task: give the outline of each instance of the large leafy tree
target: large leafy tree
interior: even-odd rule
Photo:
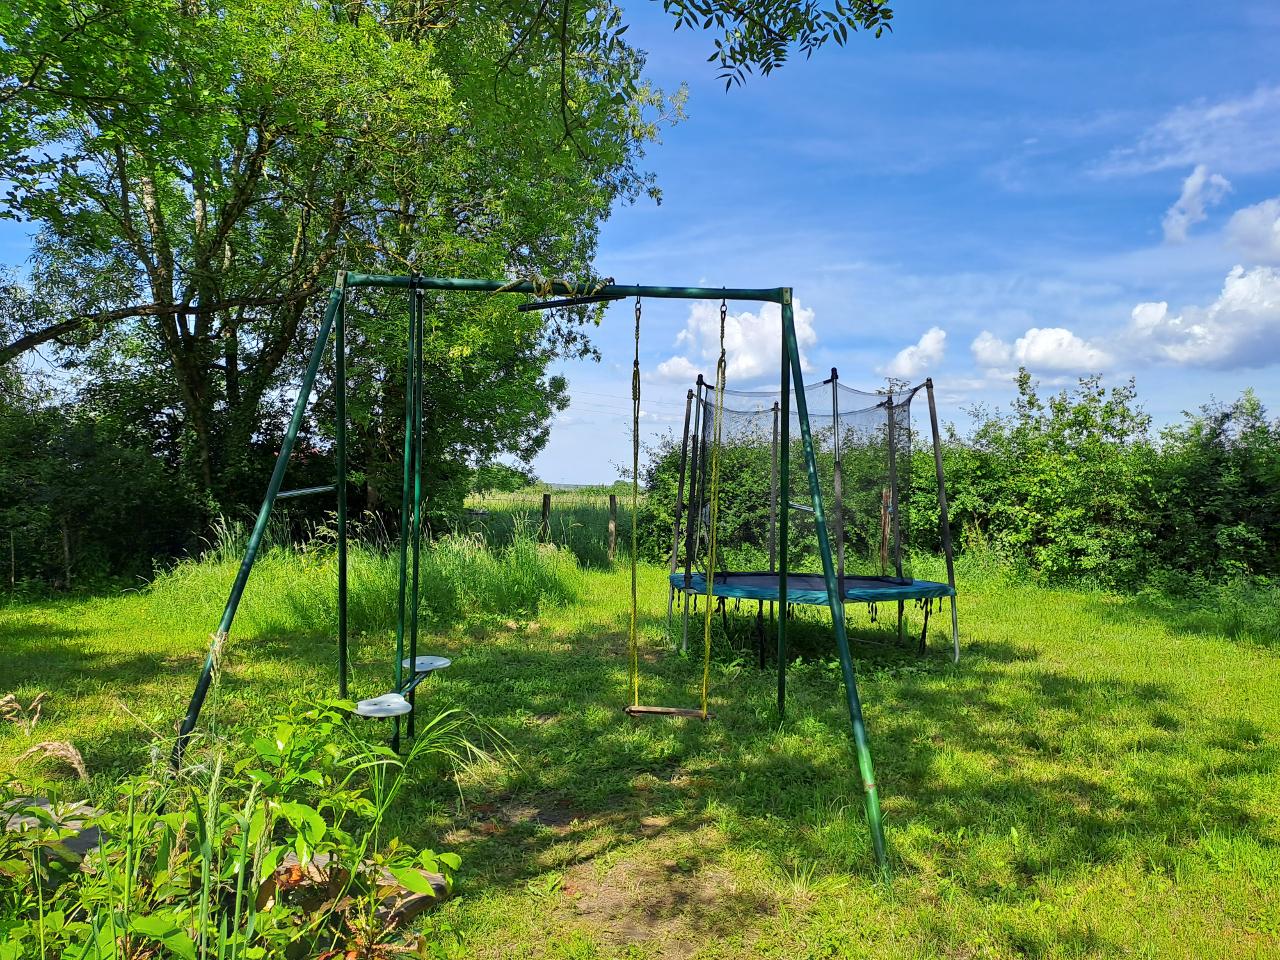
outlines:
[[[247,497],[279,431],[280,405],[315,319],[317,295],[338,269],[571,277],[589,274],[599,225],[617,201],[657,191],[639,165],[644,145],[680,106],[643,83],[643,56],[626,42],[623,12],[606,0],[502,0],[464,4],[411,0],[333,0],[325,5],[283,0],[14,0],[0,8],[0,178],[8,186],[3,214],[38,225],[29,285],[11,288],[0,323],[0,364],[47,343],[81,371],[85,402],[119,424],[147,424],[155,450],[216,503]],[[465,465],[508,452],[530,457],[545,441],[549,414],[563,404],[563,384],[544,373],[556,353],[590,353],[586,311],[515,317],[495,303],[439,299],[431,304],[429,420],[439,482],[461,490]],[[701,1],[663,4],[677,26],[718,30],[712,58],[730,84],[862,29],[882,31],[892,13],[866,0],[826,7],[794,0],[747,5]],[[396,453],[393,429],[403,392],[404,309],[384,299],[374,303],[362,330],[353,404],[371,479]]]
[[[104,8],[37,2],[8,9],[5,36],[30,40],[26,82],[10,86],[4,127],[9,213],[40,224],[33,267],[34,290],[4,351],[11,356],[50,339],[78,349],[94,373],[162,367],[171,372],[171,397],[190,436],[189,464],[204,488],[220,495],[250,468],[246,456],[272,407],[272,393],[291,373],[316,295],[338,267],[572,274],[589,265],[597,224],[617,197],[646,186],[634,163],[639,144],[654,131],[643,115],[659,99],[637,84],[641,59],[622,44],[611,50],[613,73],[631,80],[626,96],[579,69],[567,81],[529,61],[516,70],[507,27],[478,17],[442,24],[419,6],[345,4],[331,10],[286,1],[202,4],[150,1]],[[542,371],[551,349],[575,345],[571,323],[537,330],[522,352],[501,351],[501,361]],[[571,145],[558,125],[566,81],[574,109],[583,119]],[[554,403],[555,385],[516,376],[535,396]],[[511,447],[528,446],[529,430],[504,431]],[[394,372],[391,355],[374,350],[368,359]],[[525,56],[546,58],[547,50],[530,42]],[[466,356],[485,354],[472,337]]]

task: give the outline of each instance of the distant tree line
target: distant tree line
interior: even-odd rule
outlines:
[[[972,409],[969,428],[946,427],[942,443],[952,531],[958,553],[986,551],[1025,576],[1056,583],[1083,582],[1124,589],[1244,575],[1280,578],[1280,420],[1271,419],[1252,390],[1230,403],[1211,403],[1157,433],[1139,405],[1133,383],[1107,388],[1094,376],[1046,398],[1023,370],[1017,380],[1017,396],[1011,410]],[[764,569],[764,536],[769,524],[769,451],[725,448],[720,506],[721,549],[747,568]],[[933,455],[924,412],[915,410],[909,496],[901,514],[911,527],[903,539],[915,552],[941,552]],[[644,550],[651,559],[667,559],[671,546],[671,511],[677,495],[680,438],[668,436],[651,453],[641,527]],[[792,553],[798,568],[817,569],[816,540],[803,515],[793,511]],[[850,541],[858,540],[858,523],[880,523],[877,507],[859,505],[845,521]],[[804,489],[793,482],[791,500],[801,500]],[[820,457],[820,474],[830,472],[830,459]],[[830,477],[823,479],[830,517]]]

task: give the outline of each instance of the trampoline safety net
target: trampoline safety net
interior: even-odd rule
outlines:
[[[912,583],[912,401],[923,385],[890,392],[865,392],[842,385],[833,369],[831,379],[804,386],[827,530],[838,577],[875,578],[886,586]],[[788,574],[821,574],[822,566],[801,431],[794,395],[790,403],[788,489],[781,490],[780,451],[783,440],[781,393],[776,391],[725,390],[721,416],[720,471],[716,574],[777,571],[780,511],[788,508]],[[672,571],[706,575],[710,510],[709,468],[717,403],[715,387],[699,383],[690,428],[689,475],[685,510]]]

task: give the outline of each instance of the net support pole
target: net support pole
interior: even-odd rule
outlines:
[[[688,643],[689,613],[693,557],[696,541],[696,520],[700,515],[699,503],[701,498],[699,484],[701,432],[704,428],[703,405],[704,379],[700,373],[696,382],[695,393],[696,397],[690,459],[689,494],[685,530],[685,559],[681,651],[687,653]]]
[[[424,310],[424,290],[413,290],[414,300],[413,321],[414,325],[413,354],[414,371],[413,412],[414,445],[413,462],[412,561],[409,649],[410,677],[415,680],[418,642],[420,599],[420,559],[423,530],[422,433],[424,394],[423,368]],[[415,733],[415,709],[411,709],[407,716],[407,733],[411,739]],[[408,699],[412,707],[416,708],[416,683],[410,690]]]
[[[775,574],[777,567],[777,532],[778,510],[779,424],[780,402],[775,401],[772,408],[772,439],[770,473],[770,513],[768,538],[769,572]],[[775,610],[775,601],[769,601],[770,617],[772,622]]]
[[[938,496],[940,516],[940,534],[943,548],[949,586],[952,591],[950,606],[952,626],[953,656],[954,662],[959,663],[960,652],[955,590],[956,586],[952,543],[945,483],[940,434],[932,379],[928,378],[925,382],[929,410],[933,449],[938,489]]]
[[[207,656],[180,728],[171,756],[171,765],[176,770],[180,768],[184,752],[208,694],[226,640],[265,535],[271,512],[280,489],[332,328],[345,295],[347,273],[340,272],[330,297],[306,368],[300,384],[291,419],[282,440],[280,450],[241,563],[227,600],[217,629],[212,636]]]
[[[866,814],[877,866],[883,876],[887,876],[888,865],[883,826],[871,753],[856,682],[845,624],[843,603],[838,595],[835,566],[825,520],[814,444],[803,390],[796,389],[796,412],[801,434],[806,470],[828,598],[839,654],[856,755],[863,784]],[[803,383],[795,331],[792,303],[789,296],[784,298],[781,311],[784,340],[784,361],[789,359],[797,384]],[[783,380],[783,399],[788,396],[789,384]]]
[[[345,297],[339,305],[335,321],[335,373],[336,457],[338,601],[337,614],[339,677],[338,689],[340,698],[345,699],[348,695],[348,623],[347,616],[348,594],[347,467],[346,457],[347,433],[346,410],[346,346]]]
[[[793,325],[789,291],[781,307],[782,316],[779,426],[778,487],[779,497],[775,497],[775,511],[777,515],[777,547],[779,598],[777,622],[777,703],[779,716],[785,716],[787,637],[788,560],[789,507],[791,370],[789,360],[790,340],[794,340],[794,333],[788,334],[788,328]]]
[[[681,524],[684,508],[684,493],[689,450],[689,434],[694,392],[691,387],[687,392],[682,435],[682,440],[676,504],[673,513],[673,521],[672,544],[669,567],[669,574],[675,575],[678,559]],[[674,583],[669,583],[668,614],[668,630],[671,620],[676,590]]]
[[[830,380],[832,391],[832,433],[833,455],[833,502],[832,507],[835,523],[836,545],[837,580],[840,591],[839,595],[843,603],[844,590],[845,566],[842,467],[839,428],[838,369],[832,366]]]
[[[887,440],[891,522],[894,562],[896,575],[899,580],[903,579],[903,569],[901,553],[898,484],[896,457],[896,426],[894,402],[894,396],[891,391],[886,398],[887,422],[886,436]],[[900,642],[903,638],[904,601],[900,600],[897,603],[897,635]]]

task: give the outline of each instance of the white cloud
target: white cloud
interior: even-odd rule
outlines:
[[[674,356],[659,363],[656,369],[656,375],[659,379],[683,382],[692,382],[700,371],[690,360],[683,356]]]
[[[1216,102],[1202,100],[1176,108],[1143,133],[1134,145],[1116,150],[1093,172],[1101,176],[1125,176],[1202,164],[1231,173],[1257,173],[1280,168],[1280,85],[1264,86],[1245,96]]]
[[[781,316],[778,304],[762,304],[758,312],[745,311],[727,314],[725,325],[726,377],[730,385],[740,385],[765,378],[776,380],[779,371]],[[681,352],[661,362],[655,370],[658,378],[684,382],[691,381],[700,373],[713,380],[719,353],[719,304],[713,301],[697,301],[690,305],[685,327],[676,337],[675,346]],[[794,319],[802,369],[811,369],[804,350],[817,344],[817,336],[813,326],[814,311],[804,307],[797,301],[794,307]]]
[[[1009,364],[1012,359],[1012,348],[989,331],[983,330],[971,344],[970,349],[977,363],[984,368],[999,368]]]
[[[1222,201],[1232,188],[1230,182],[1220,174],[1210,173],[1206,164],[1199,164],[1185,180],[1178,200],[1167,210],[1162,223],[1165,242],[1181,243],[1186,241],[1191,226],[1207,219],[1207,208],[1216,205]]]
[[[881,373],[889,377],[912,378],[938,364],[942,359],[945,352],[946,332],[937,326],[931,328],[922,335],[917,343],[903,349],[886,365],[880,368]]]
[[[1154,358],[1182,365],[1224,369],[1261,367],[1280,360],[1280,271],[1265,266],[1249,270],[1237,265],[1228,273],[1222,291],[1216,300],[1206,307],[1192,306],[1173,316],[1166,302],[1143,302],[1133,309],[1129,337],[1138,348]]]
[[[1058,327],[1046,328],[1031,327],[1011,345],[985,330],[971,343],[971,350],[978,363],[990,369],[998,368],[1013,362],[1032,370],[1075,372],[1095,372],[1111,365],[1112,359],[1108,351],[1065,328]]]
[[[1230,242],[1252,260],[1268,263],[1280,263],[1280,196],[1239,210],[1232,216],[1226,227],[1227,236]]]

